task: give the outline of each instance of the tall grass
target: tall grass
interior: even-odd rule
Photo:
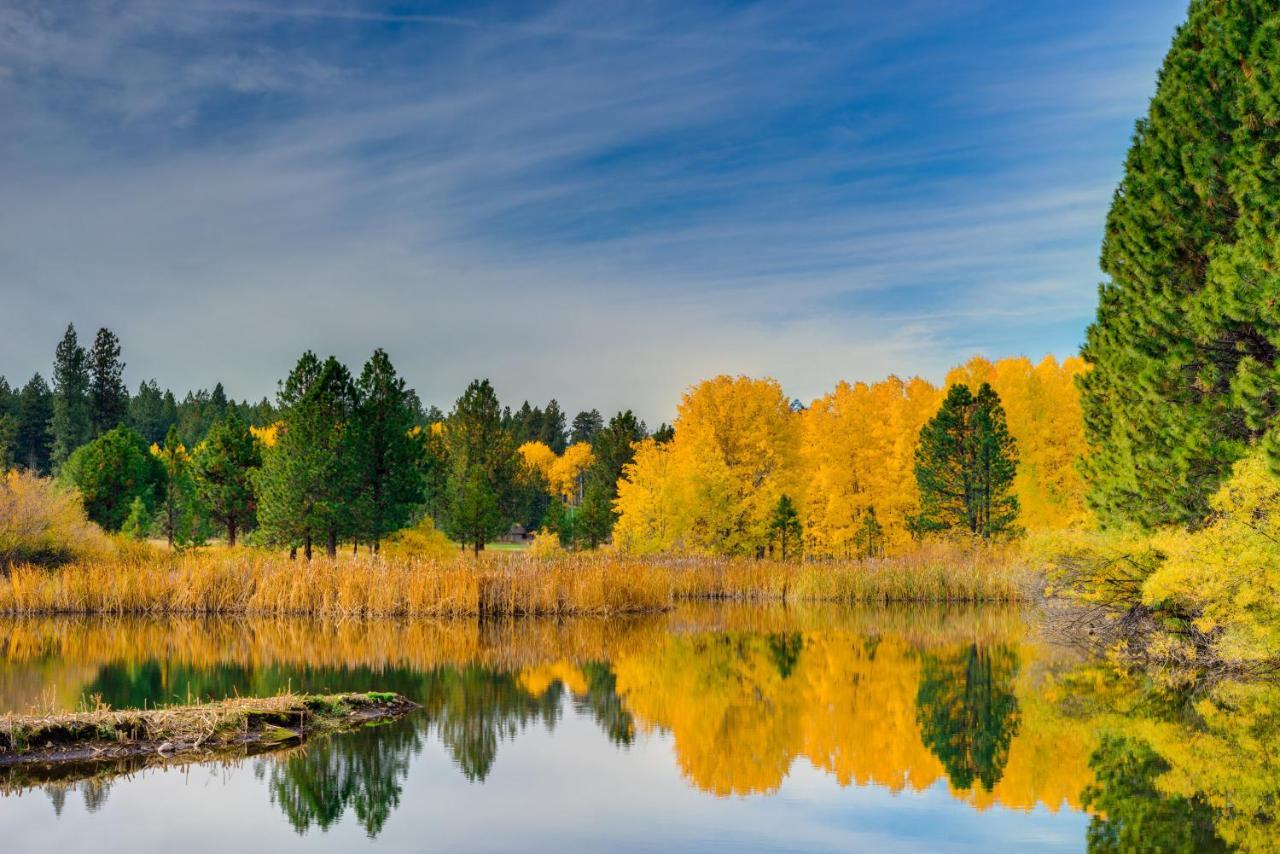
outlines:
[[[273,553],[233,550],[151,558],[132,556],[75,562],[50,570],[31,565],[15,566],[0,582],[0,614],[237,614],[278,616],[399,617],[615,615],[661,611],[681,600],[711,599],[794,602],[1014,602],[1030,597],[1029,575],[1013,551],[937,544],[903,558],[815,563],[796,563],[710,558],[631,559],[607,553],[545,559],[525,554],[490,555],[478,562],[466,557],[447,559],[359,557],[301,562]]]

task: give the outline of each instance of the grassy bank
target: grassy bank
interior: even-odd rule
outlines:
[[[234,747],[268,747],[295,744],[309,736],[402,715],[415,705],[397,694],[366,693],[319,696],[287,694],[265,699],[238,698],[224,701],[156,709],[119,711],[104,709],[68,714],[0,716],[0,768],[31,763],[99,761],[152,753],[175,757],[198,753],[212,753]]]
[[[614,615],[662,611],[683,600],[718,599],[747,601],[960,603],[1021,601],[1032,596],[1032,579],[1015,552],[937,544],[901,558],[807,563],[702,558],[636,559],[609,554],[576,555],[546,560],[527,555],[491,555],[481,561],[357,558],[300,562],[281,555],[248,551],[167,556],[163,558],[75,562],[53,569],[19,565],[0,578],[0,613],[16,615],[45,614],[234,614],[284,616],[399,616],[424,617],[548,615]]]

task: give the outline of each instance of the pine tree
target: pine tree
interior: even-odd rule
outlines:
[[[17,445],[18,421],[15,416],[7,412],[0,412],[0,475],[16,467],[17,461]]]
[[[920,512],[912,521],[912,528],[919,533],[952,530],[964,530],[984,538],[1015,533],[1018,504],[1012,490],[1017,458],[1015,443],[1007,428],[1004,412],[997,395],[985,382],[975,397],[966,384],[952,385],[939,410],[921,431],[915,457],[915,474],[920,496]]]
[[[41,375],[37,373],[25,385],[18,396],[15,460],[20,465],[38,474],[48,474],[51,468],[52,447],[50,425],[53,415],[53,395]]]
[[[121,360],[121,349],[118,339],[109,329],[101,328],[97,333],[93,346],[88,355],[88,365],[90,374],[89,395],[93,436],[99,436],[127,421],[128,416],[129,396],[123,381],[124,364]]]
[[[236,546],[238,534],[249,527],[255,518],[256,498],[253,481],[263,461],[259,444],[245,423],[233,413],[214,424],[194,455],[193,468],[197,493],[211,518],[224,528],[229,546]]]
[[[191,455],[178,438],[176,427],[170,426],[163,446],[152,446],[152,453],[159,461],[163,471],[164,481],[163,498],[159,505],[160,528],[165,535],[170,548],[181,549],[200,541],[199,516]]]
[[[579,412],[573,420],[570,435],[570,444],[575,444],[583,442],[594,444],[596,437],[604,427],[603,417],[597,409]]]
[[[352,532],[354,525],[355,468],[352,455],[355,393],[348,370],[332,357],[321,363],[312,351],[305,352],[278,392],[280,423],[276,445],[265,457],[257,481],[259,496],[259,523],[269,541],[295,548],[302,545],[305,557],[310,559],[315,541],[323,538],[328,555],[335,556],[339,539]]]
[[[151,379],[140,383],[138,390],[129,403],[129,424],[151,443],[159,443],[164,440],[170,427],[176,423],[177,418],[176,405],[171,392],[162,392],[155,380]]]
[[[90,380],[87,355],[78,342],[74,326],[70,323],[56,349],[53,376],[53,409],[50,424],[52,465],[57,468],[68,459],[74,451],[92,439],[92,420],[89,393]]]
[[[140,496],[135,496],[130,504],[129,513],[121,528],[121,533],[128,538],[139,541],[145,540],[149,536],[152,525],[152,517],[146,504]]]
[[[1276,106],[1280,88],[1275,45],[1280,42],[1280,19],[1273,0],[1196,1],[1174,38],[1146,117],[1139,121],[1107,222],[1100,264],[1109,279],[1100,286],[1098,312],[1081,353],[1093,368],[1080,380],[1089,453],[1083,466],[1090,503],[1104,523],[1196,523],[1208,514],[1208,498],[1249,444],[1265,437],[1268,448],[1280,452],[1280,441],[1268,435],[1280,409],[1280,311],[1280,167],[1275,154],[1280,135]]]
[[[771,514],[769,526],[771,550],[773,542],[778,544],[780,559],[785,560],[796,552],[800,546],[803,530],[798,511],[792,499],[784,493],[779,498]]]
[[[878,557],[882,554],[884,546],[884,530],[877,517],[875,507],[870,505],[863,513],[860,523],[854,535],[854,543],[860,558]]]
[[[445,529],[452,538],[479,553],[489,539],[505,532],[511,524],[513,495],[519,460],[512,434],[503,425],[498,400],[488,380],[476,380],[471,383],[457,402],[445,425],[444,437],[448,449],[447,502]]]
[[[540,429],[536,440],[541,441],[549,447],[558,455],[564,453],[568,443],[566,429],[566,421],[564,413],[556,400],[551,399],[541,414]]]
[[[628,410],[614,416],[606,427],[597,431],[593,444],[594,462],[586,473],[584,495],[577,521],[578,536],[588,547],[593,548],[608,540],[618,517],[613,505],[617,495],[617,484],[625,466],[635,459],[635,444],[645,438],[646,430],[644,423]]]
[[[423,480],[421,468],[424,454],[420,430],[415,429],[416,416],[405,381],[398,376],[386,353],[379,348],[365,365],[357,382],[358,403],[355,417],[356,441],[355,457],[358,468],[359,496],[357,510],[359,534],[378,553],[382,539],[389,533],[404,527],[409,521],[414,508],[423,500]]]

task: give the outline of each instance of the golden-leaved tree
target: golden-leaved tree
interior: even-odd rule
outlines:
[[[643,553],[674,550],[727,554],[752,554],[768,545],[770,512],[784,493],[796,498],[803,482],[800,473],[800,416],[793,412],[777,381],[719,375],[688,390],[679,405],[674,439],[662,445],[648,439],[637,446],[635,461],[625,467],[616,506],[621,516],[614,532],[615,540],[623,549]]]
[[[577,505],[581,500],[583,474],[596,461],[590,443],[580,442],[566,448],[563,454],[558,455],[547,445],[540,441],[531,441],[521,445],[518,450],[525,464],[530,470],[540,474],[544,481],[549,495],[559,498],[569,504]]]
[[[807,552],[813,556],[850,557],[868,551],[866,542],[859,542],[859,532],[865,529],[871,513],[883,530],[884,548],[895,551],[908,543],[907,516],[916,509],[917,495],[913,469],[913,454],[920,429],[936,409],[941,396],[936,388],[918,377],[907,381],[894,377],[873,385],[840,383],[835,391],[815,401],[804,416],[803,455],[806,486],[804,510]]]

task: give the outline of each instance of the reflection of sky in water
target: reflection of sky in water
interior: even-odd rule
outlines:
[[[778,792],[770,796],[716,798],[697,790],[680,776],[670,735],[640,736],[628,750],[613,746],[594,720],[575,711],[568,702],[553,732],[535,724],[503,744],[484,783],[471,783],[461,774],[436,733],[424,739],[421,752],[410,756],[399,800],[376,839],[370,840],[351,808],[328,830],[297,834],[269,794],[269,773],[255,774],[253,760],[228,768],[205,766],[149,772],[113,781],[105,803],[90,815],[79,792],[69,793],[59,819],[43,790],[0,799],[0,835],[9,851],[105,852],[151,850],[225,851],[358,850],[564,850],[777,849],[895,851],[1081,850],[1089,817],[1064,809],[1053,815],[1042,807],[1026,812],[995,807],[981,812],[953,798],[942,781],[922,793],[892,793],[877,786],[841,788],[831,776],[800,758]]]

